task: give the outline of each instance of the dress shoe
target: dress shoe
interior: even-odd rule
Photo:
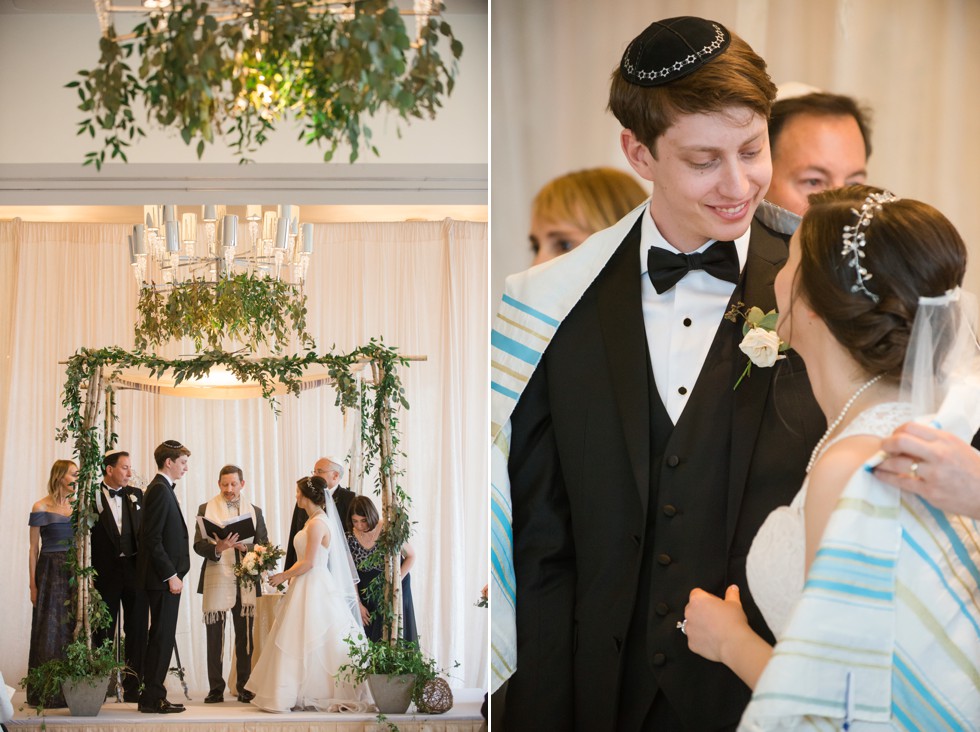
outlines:
[[[164,714],[184,712],[185,708],[181,705],[177,704],[172,704],[165,699],[163,699],[147,704],[139,704],[139,711],[142,713],[153,713]]]
[[[208,704],[221,703],[224,701],[223,692],[212,692],[205,697],[204,702]]]
[[[242,690],[238,695],[238,701],[242,703],[249,703],[255,698],[255,694],[253,692],[246,690]]]

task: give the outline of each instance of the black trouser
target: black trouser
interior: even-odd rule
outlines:
[[[235,638],[235,645],[237,688],[236,694],[242,694],[251,672],[251,659],[253,618],[241,616],[241,596],[239,590],[236,594],[236,602],[231,611]],[[209,689],[209,694],[223,694],[226,685],[223,676],[223,646],[226,611],[219,621],[206,626],[207,658]]]
[[[145,590],[136,583],[135,558],[120,558],[123,577],[109,578],[112,582],[100,581],[101,577],[96,577],[95,586],[108,606],[112,619],[110,626],[93,634],[93,645],[100,646],[106,638],[114,638],[121,604],[123,615],[123,634],[125,638],[125,663],[134,674],[125,674],[123,678],[123,689],[128,696],[137,693],[143,670],[143,662],[147,640],[148,608]]]
[[[140,705],[149,705],[166,698],[165,680],[169,669],[175,643],[175,634],[179,609],[180,595],[172,593],[168,590],[146,590],[150,619],[143,673],[144,688],[140,698]]]

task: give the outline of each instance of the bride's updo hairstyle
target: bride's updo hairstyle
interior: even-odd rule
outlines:
[[[319,476],[308,476],[297,481],[297,486],[303,496],[324,510],[326,509],[327,484],[325,480]]]
[[[901,199],[885,201],[861,230],[866,237],[860,264],[867,273],[861,291],[857,271],[851,264],[853,256],[843,253],[845,227],[856,225],[862,207],[872,194],[883,194],[884,190],[861,184],[810,195],[810,206],[799,227],[800,261],[794,284],[794,297],[801,296],[866,373],[900,378],[920,296],[938,296],[960,285],[966,270],[967,253],[964,242],[950,221],[934,208],[917,200]]]

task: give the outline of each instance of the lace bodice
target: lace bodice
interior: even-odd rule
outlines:
[[[792,611],[802,594],[805,577],[805,528],[803,511],[808,483],[805,479],[802,487],[789,506],[778,507],[768,516],[754,539],[747,558],[747,575],[750,590],[767,623],[778,640],[786,627]],[[901,424],[912,419],[909,404],[889,402],[872,406],[858,415],[836,436],[824,446],[823,451],[845,437],[858,434],[885,437]]]

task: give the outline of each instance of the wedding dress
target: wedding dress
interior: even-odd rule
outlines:
[[[748,554],[746,571],[750,591],[767,624],[778,641],[782,636],[791,614],[802,594],[805,576],[805,526],[803,508],[805,504],[808,480],[807,479],[789,506],[778,507],[770,514],[759,529]],[[875,405],[860,413],[835,437],[828,442],[824,450],[845,437],[858,434],[885,437],[891,434],[895,428],[912,418],[909,404],[892,402]]]
[[[363,628],[353,614],[358,611],[356,605],[352,609],[345,584],[352,587],[349,577],[335,576],[342,563],[330,561],[330,552],[343,552],[346,548],[344,535],[330,528],[336,526],[326,514],[317,514],[293,539],[298,557],[305,557],[309,530],[313,521],[321,521],[327,527],[328,547],[318,545],[312,569],[292,580],[264,647],[245,687],[256,695],[251,703],[266,711],[277,712],[307,709],[332,712],[345,711],[366,711],[370,709],[370,698],[365,689],[336,678],[339,668],[350,660],[346,637],[356,639],[363,634]]]

